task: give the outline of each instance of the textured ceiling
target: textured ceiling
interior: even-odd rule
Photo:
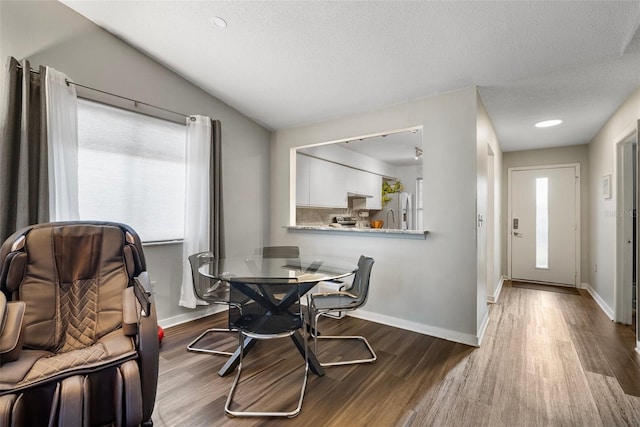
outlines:
[[[477,84],[494,124],[502,147],[506,151],[587,143],[640,82],[640,1],[543,2],[539,1],[485,2],[256,1],[81,1],[63,0],[65,4],[256,121],[273,130],[292,127],[385,107]],[[541,130],[533,128],[534,122],[549,118],[563,118],[563,126]],[[229,23],[225,30],[214,27],[210,21],[219,15]]]

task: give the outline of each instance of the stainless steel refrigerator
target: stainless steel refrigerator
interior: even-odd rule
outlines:
[[[412,193],[404,192],[386,194],[391,198],[383,207],[381,211],[375,217],[384,221],[383,228],[394,229],[406,229],[411,230],[415,229],[415,213]]]

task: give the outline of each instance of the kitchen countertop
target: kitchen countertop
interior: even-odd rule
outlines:
[[[427,230],[411,230],[367,228],[353,227],[336,227],[324,226],[302,225],[298,225],[294,226],[282,226],[290,231],[300,231],[323,232],[349,234],[357,234],[373,236],[399,237],[410,238],[418,238],[425,239],[428,232]]]

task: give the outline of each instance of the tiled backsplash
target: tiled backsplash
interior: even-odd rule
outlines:
[[[324,208],[302,208],[298,207],[296,210],[296,225],[313,226],[326,226],[333,222],[333,218],[336,216],[351,216],[357,219],[356,227],[369,227],[369,219],[362,220],[358,215],[358,211],[350,209]]]
[[[296,225],[325,226],[333,222],[333,217],[342,215],[343,216],[349,215],[349,209],[321,208],[296,208]]]

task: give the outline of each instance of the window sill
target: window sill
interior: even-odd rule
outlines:
[[[143,241],[142,244],[143,247],[159,246],[172,245],[182,244],[183,243],[183,239],[173,239],[175,240],[171,240],[149,241]]]

